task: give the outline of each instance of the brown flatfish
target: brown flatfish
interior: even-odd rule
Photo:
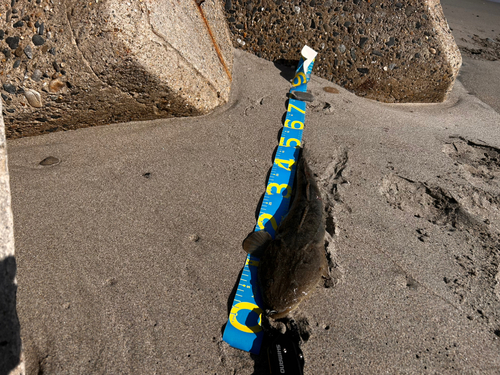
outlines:
[[[260,263],[258,271],[258,278],[267,315],[275,319],[283,318],[301,302],[316,286],[323,276],[328,278],[328,265],[324,247],[325,225],[323,204],[318,186],[305,158],[303,152],[296,167],[296,188],[295,197],[288,213],[279,226],[274,241],[266,231],[258,231],[251,234],[243,243],[243,247],[247,252],[260,257]]]

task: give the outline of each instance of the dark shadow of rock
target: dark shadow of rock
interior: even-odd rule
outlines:
[[[14,256],[9,256],[0,261],[0,353],[0,375],[7,375],[20,364],[21,350],[20,326],[16,310],[16,300],[17,286],[15,282],[16,270],[16,262]]]
[[[290,81],[294,78],[299,61],[300,60],[289,60],[281,59],[274,62],[275,67],[280,70],[280,75],[288,81]]]

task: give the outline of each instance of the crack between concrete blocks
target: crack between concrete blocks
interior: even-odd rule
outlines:
[[[169,48],[175,51],[178,57],[182,59],[186,64],[192,68],[196,75],[206,82],[212,89],[214,93],[218,93],[218,91],[214,84],[208,79],[200,73],[198,69],[192,63],[182,56],[181,52],[170,44],[165,39],[160,33],[156,31],[151,23],[151,21],[149,13],[150,11],[146,3],[144,5],[146,9],[144,13],[146,14],[148,24],[150,27],[152,32],[161,40],[164,45],[163,46],[168,53]]]
[[[76,47],[76,49],[85,64],[94,75],[103,85],[108,86],[110,86],[102,80],[95,72],[90,64],[87,60],[76,42],[76,38],[75,37],[70,19],[68,15],[68,10],[66,4],[64,4],[65,14],[66,19],[69,25],[69,29],[71,34],[71,40],[72,44]]]

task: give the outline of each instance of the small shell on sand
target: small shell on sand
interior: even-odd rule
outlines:
[[[42,160],[39,164],[43,166],[57,165],[58,164],[61,162],[60,159],[57,158],[52,156],[49,156]]]
[[[53,79],[49,84],[49,90],[54,93],[60,91],[65,85],[62,81],[56,78],[57,79]]]
[[[36,108],[40,108],[43,106],[42,103],[41,95],[36,91],[31,89],[24,89],[24,94],[28,102],[31,106]]]
[[[199,241],[200,237],[196,234],[193,234],[189,236],[190,241],[196,242]]]

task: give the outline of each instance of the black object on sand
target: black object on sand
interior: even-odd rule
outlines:
[[[303,375],[304,361],[303,354],[299,346],[300,338],[298,334],[293,334],[289,330],[283,334],[279,334],[275,337],[273,339],[268,349],[268,355],[271,374]]]

